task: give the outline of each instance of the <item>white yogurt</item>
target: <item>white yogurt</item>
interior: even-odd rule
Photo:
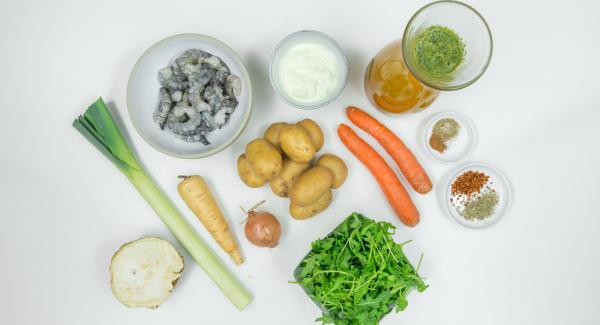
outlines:
[[[277,47],[271,58],[270,75],[273,86],[279,95],[286,101],[292,105],[303,108],[315,108],[325,105],[337,97],[345,85],[347,77],[347,64],[345,58],[336,43],[330,38],[322,33],[311,31],[301,31],[293,34],[285,38]]]

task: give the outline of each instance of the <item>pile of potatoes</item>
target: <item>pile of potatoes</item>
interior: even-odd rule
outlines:
[[[330,205],[333,196],[332,189],[337,189],[343,184],[347,176],[347,167],[343,160],[332,154],[324,154],[314,161],[316,153],[322,148],[324,141],[324,135],[318,124],[310,119],[304,119],[294,124],[279,122],[270,125],[265,132],[263,138],[255,139],[248,143],[243,154],[238,158],[237,167],[240,178],[248,186],[253,188],[262,187],[267,181],[275,195],[290,199],[289,212],[293,218],[301,220],[310,218],[323,211]]]

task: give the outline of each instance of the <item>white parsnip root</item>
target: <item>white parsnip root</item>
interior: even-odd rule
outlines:
[[[180,195],[186,203],[220,246],[231,258],[235,264],[239,265],[244,261],[239,250],[237,243],[229,228],[229,224],[223,215],[203,178],[194,174],[193,176],[180,176],[183,180],[178,186],[178,191]]]

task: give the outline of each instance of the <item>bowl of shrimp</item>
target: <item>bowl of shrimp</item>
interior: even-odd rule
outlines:
[[[248,73],[239,57],[230,47],[218,40],[208,36],[199,34],[180,34],[163,39],[152,46],[139,58],[131,72],[127,88],[127,103],[129,115],[136,130],[145,141],[156,149],[171,156],[182,158],[202,158],[218,153],[232,144],[241,134],[247,125],[252,109],[252,87]]]

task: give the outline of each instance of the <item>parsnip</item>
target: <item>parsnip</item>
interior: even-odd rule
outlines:
[[[202,177],[195,175],[191,176],[179,176],[184,180],[178,184],[178,192],[188,206],[210,233],[223,250],[231,257],[235,264],[239,264],[243,263],[243,259],[241,255],[237,244],[229,228],[227,221],[220,210],[209,189]]]

